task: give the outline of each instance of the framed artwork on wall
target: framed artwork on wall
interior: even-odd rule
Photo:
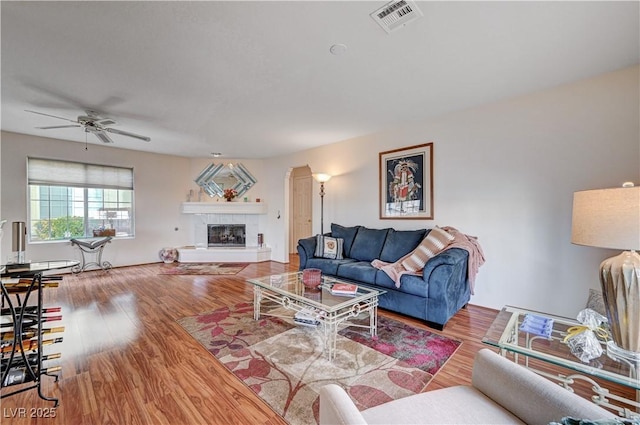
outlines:
[[[412,146],[379,153],[379,177],[380,219],[434,219],[433,196],[433,142],[420,145]]]

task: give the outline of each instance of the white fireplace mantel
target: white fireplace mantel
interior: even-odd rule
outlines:
[[[182,213],[187,214],[267,214],[267,205],[263,202],[244,202],[241,201],[237,202],[182,202]]]
[[[189,247],[183,247],[179,249],[180,257],[179,262],[211,262],[215,261],[230,262],[258,262],[270,260],[271,250],[268,246],[258,246],[259,236],[263,231],[268,211],[266,203],[262,202],[237,202],[215,201],[213,202],[185,202],[181,204],[182,213],[190,215],[192,239]],[[246,232],[246,247],[208,247],[208,236],[207,227],[211,224],[244,224]]]

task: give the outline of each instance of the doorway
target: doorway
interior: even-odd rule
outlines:
[[[289,253],[297,253],[297,240],[312,236],[312,196],[313,182],[311,170],[309,166],[292,168],[289,181],[290,199],[290,215],[291,219],[289,223]]]

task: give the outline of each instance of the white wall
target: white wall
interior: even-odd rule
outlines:
[[[26,157],[31,156],[127,167],[134,167],[136,238],[124,239],[115,239],[105,248],[103,260],[110,261],[115,267],[159,261],[158,252],[162,247],[192,245],[194,241],[192,226],[193,215],[181,214],[181,204],[186,201],[190,189],[197,195],[199,189],[194,180],[205,167],[212,162],[219,163],[223,159],[201,158],[189,158],[120,149],[115,146],[106,146],[91,143],[85,151],[85,144],[6,132],[2,132],[0,149],[1,201],[0,217],[8,220],[0,248],[2,264],[11,252],[11,221],[27,221]],[[79,251],[68,242],[29,243],[26,252],[27,259],[32,261],[61,258],[80,258]],[[223,162],[242,162],[259,181],[246,195],[253,201],[259,196],[264,201],[268,201],[262,191],[263,183],[263,160],[240,160],[225,158]],[[202,202],[215,202],[216,198],[209,198],[205,193]],[[266,225],[266,217],[260,217],[261,228]]]
[[[2,132],[2,209],[0,215],[9,221],[9,228],[2,242],[3,264],[11,250],[11,236],[10,221],[27,221],[26,157],[30,156],[77,161],[134,168],[135,206],[136,213],[135,220],[136,238],[114,240],[105,248],[103,260],[107,260],[118,266],[145,263],[158,261],[159,248],[184,244],[188,230],[187,222],[180,212],[180,203],[187,198],[182,194],[188,192],[183,179],[190,171],[190,159],[139,152],[91,144],[86,151],[84,144],[12,133]],[[51,243],[28,243],[26,251],[27,259],[32,261],[63,258],[79,258],[78,250],[67,242]]]
[[[326,184],[325,207],[325,229],[330,222],[402,229],[451,225],[470,235],[478,236],[488,262],[480,269],[472,303],[497,308],[508,304],[573,316],[585,305],[589,288],[598,288],[598,267],[601,260],[616,252],[572,245],[570,241],[572,196],[574,191],[595,188],[613,187],[630,180],[640,185],[639,70],[637,66],[588,80],[525,96],[446,115],[438,118],[403,124],[375,134],[271,160],[270,185],[278,186],[289,167],[308,164],[313,171],[325,171],[335,176]],[[434,141],[435,220],[380,220],[378,209],[378,152]],[[319,195],[314,193],[314,231],[319,232]],[[276,220],[271,220],[273,232],[283,233],[287,230]],[[284,257],[284,250],[273,255]]]
[[[267,202],[265,242],[272,248],[274,261],[288,262],[288,193],[287,178],[290,168],[309,165],[312,171],[325,171],[335,176],[326,184],[325,209],[325,229],[332,223],[404,229],[450,225],[479,238],[488,262],[480,269],[472,303],[497,308],[509,304],[573,316],[585,305],[589,287],[598,288],[597,272],[600,261],[616,252],[571,245],[570,238],[572,193],[577,190],[617,186],[628,179],[640,184],[639,70],[637,66],[589,80],[432,119],[402,124],[375,134],[282,157],[263,160],[233,159],[246,165],[259,181],[247,195],[253,200],[258,196]],[[134,167],[136,182],[136,239],[113,241],[104,256],[116,266],[158,261],[157,252],[162,247],[190,244],[189,218],[180,213],[180,207],[190,189],[197,189],[192,179],[213,159],[194,159],[122,150],[112,146],[91,145],[86,153],[83,144],[2,132],[0,217],[13,221],[26,221],[26,159],[28,155]],[[378,215],[378,152],[434,141],[435,173],[435,220],[379,220]],[[67,244],[28,244],[27,257],[34,259],[73,257],[77,252]],[[314,187],[314,233],[319,231],[319,186]],[[2,240],[3,259],[11,252],[10,229]]]

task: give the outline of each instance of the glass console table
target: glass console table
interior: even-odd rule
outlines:
[[[558,381],[565,388],[572,391],[577,379],[591,383],[594,394],[591,398],[594,403],[618,412],[621,417],[640,418],[640,381],[638,373],[640,365],[623,359],[612,358],[606,351],[606,341],[601,341],[604,352],[600,357],[585,363],[572,354],[567,344],[563,342],[569,328],[581,325],[577,320],[510,306],[506,306],[500,311],[483,339],[484,343],[498,348],[503,356],[512,353],[517,363],[520,355],[524,357],[524,366],[550,379]],[[519,330],[520,326],[527,314],[554,320],[549,338]],[[635,400],[615,394],[594,380],[593,376],[631,389],[635,394]],[[568,369],[568,374],[555,374],[535,368],[530,362],[530,358]]]
[[[74,260],[47,260],[43,261],[39,261],[20,264],[11,264],[0,265],[0,275],[3,277],[32,277],[47,271],[58,270],[75,267],[79,265],[79,262]]]

